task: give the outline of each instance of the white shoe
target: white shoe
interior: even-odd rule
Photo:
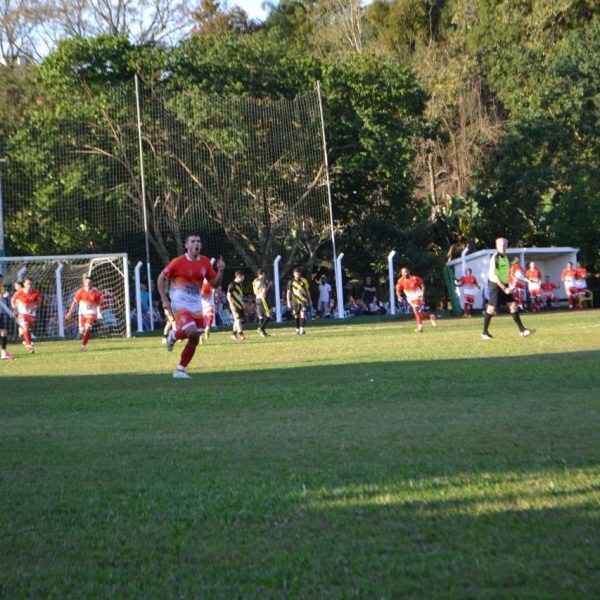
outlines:
[[[162,340],[162,344],[165,345],[167,344],[167,337],[163,337]]]
[[[299,331],[299,335],[304,335],[305,333],[305,331],[302,327]]]
[[[86,346],[82,345],[80,348],[80,352],[86,352],[87,350]]]
[[[527,337],[534,334],[536,330],[534,329],[525,329],[519,334],[523,337]]]
[[[300,330],[298,329],[296,329],[294,335],[300,335]]]
[[[490,340],[494,338],[489,334],[483,333],[482,333],[481,335],[481,339],[484,340]]]
[[[165,343],[166,348],[168,352],[172,352],[174,345],[176,341],[174,332],[170,331],[167,337],[167,339]]]
[[[436,316],[433,314],[431,314],[430,317],[431,326],[436,327],[437,323],[436,322]]]
[[[176,379],[191,379],[191,376],[187,374],[187,372],[183,370],[177,369],[173,374],[173,378]]]

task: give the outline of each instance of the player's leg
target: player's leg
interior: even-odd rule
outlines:
[[[499,295],[501,291],[496,283],[490,282],[489,287],[489,296],[488,303],[484,312],[482,339],[487,340],[493,339],[489,331],[489,326],[493,316],[499,303]],[[508,294],[504,295],[508,297]]]
[[[8,331],[5,323],[7,319],[6,315],[0,315],[0,320],[4,321],[0,327],[0,360],[12,360],[15,358],[7,352]]]
[[[95,317],[91,316],[86,316],[88,317],[83,317],[82,328],[83,333],[82,338],[82,343],[81,350],[85,352],[85,350],[90,338],[92,329],[95,321]]]

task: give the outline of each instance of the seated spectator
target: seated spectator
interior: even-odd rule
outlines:
[[[377,296],[373,296],[373,301],[369,304],[368,309],[369,309],[368,314],[373,315],[386,315],[386,310],[383,305],[379,300]]]
[[[367,306],[364,302],[362,298],[358,298],[356,301],[357,309],[357,316],[368,314],[369,310]]]

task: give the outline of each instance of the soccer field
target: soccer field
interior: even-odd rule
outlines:
[[[0,363],[0,597],[231,598],[587,598],[600,597],[600,311],[523,315],[525,326],[538,328],[534,336],[522,339],[510,317],[496,317],[491,324],[494,341],[480,341],[481,319],[443,319],[417,336],[412,319],[308,324],[307,336],[294,336],[290,327],[272,328],[272,337],[263,339],[249,328],[249,341],[233,343],[226,332],[216,333],[195,354],[188,381],[171,379],[181,346],[168,355],[158,337],[92,341],[83,355],[76,341],[39,343],[34,356],[12,345],[16,361]]]

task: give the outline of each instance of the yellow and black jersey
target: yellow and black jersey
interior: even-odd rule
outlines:
[[[302,277],[299,280],[291,279],[288,285],[288,296],[291,295],[293,304],[296,305],[303,305],[309,302],[309,284],[306,278]]]
[[[242,313],[244,309],[244,301],[243,282],[239,282],[234,280],[228,285],[227,292],[228,298],[232,311]]]
[[[252,284],[254,293],[257,303],[259,299],[263,299],[266,298],[267,286],[266,277],[257,277]]]

